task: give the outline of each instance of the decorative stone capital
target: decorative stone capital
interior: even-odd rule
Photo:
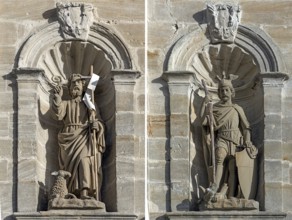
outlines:
[[[62,35],[65,39],[78,38],[80,39],[87,40],[90,28],[90,27],[93,23],[93,7],[91,4],[77,3],[61,3],[61,2],[56,4],[57,10],[58,19],[60,24],[60,28]]]
[[[260,74],[261,80],[262,78],[263,86],[268,87],[276,87],[283,86],[285,81],[287,81],[289,78],[288,74],[284,73],[274,72],[270,72],[272,73],[264,73]]]
[[[140,72],[131,70],[112,70],[112,72],[111,72],[114,83],[115,84],[120,84],[127,85],[125,84],[134,85],[136,80],[136,79],[140,77]]]
[[[193,81],[193,77],[194,73],[190,71],[167,71],[163,73],[162,77],[168,84],[179,85],[188,85]]]
[[[240,22],[241,12],[239,6],[237,6],[229,4],[207,4],[207,17],[208,29],[212,43],[224,42],[233,43],[236,36],[237,31],[239,22]]]

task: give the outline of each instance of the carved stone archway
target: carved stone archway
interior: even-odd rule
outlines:
[[[185,154],[171,160],[170,170],[171,182],[171,210],[194,210],[195,205],[196,189],[195,174],[205,175],[204,160],[196,161],[200,153],[196,145],[200,142],[199,125],[196,126],[199,105],[194,107],[193,102],[200,103],[203,95],[201,79],[205,79],[209,90],[215,93],[217,86],[214,76],[225,71],[233,71],[229,69],[232,65],[230,60],[238,56],[238,60],[233,60],[235,64],[243,67],[235,70],[240,71],[239,78],[235,82],[239,84],[236,90],[237,95],[235,101],[244,105],[251,110],[246,112],[254,125],[253,135],[257,137],[257,144],[261,146],[259,162],[260,175],[259,190],[257,198],[260,202],[261,210],[276,211],[282,211],[282,204],[276,207],[272,205],[275,194],[273,190],[274,185],[283,179],[272,179],[264,174],[264,170],[270,169],[271,163],[276,160],[281,164],[281,158],[275,158],[267,157],[272,146],[278,148],[282,148],[282,135],[281,116],[282,112],[281,103],[281,93],[284,81],[288,79],[286,68],[279,50],[269,37],[261,29],[239,25],[236,37],[232,44],[221,43],[211,44],[206,35],[206,25],[183,36],[172,45],[169,55],[165,61],[165,69],[162,77],[167,81],[170,95],[170,153],[176,150],[177,146],[184,146],[187,150],[182,150]],[[184,178],[172,168],[178,166],[185,170]],[[276,198],[280,199],[276,202],[281,204],[282,192],[279,188]],[[202,177],[199,184],[208,184]],[[186,105],[182,106],[176,105],[177,100]],[[277,105],[271,104],[277,99]],[[193,132],[197,132],[195,138]]]
[[[16,61],[14,73],[17,79],[18,111],[17,145],[18,159],[18,180],[17,184],[18,188],[26,187],[27,193],[18,190],[17,197],[18,212],[39,211],[46,209],[46,194],[52,183],[50,175],[51,171],[58,169],[56,157],[57,153],[56,132],[61,125],[51,120],[49,110],[51,89],[56,83],[55,79],[60,78],[62,83],[66,83],[68,78],[74,71],[88,76],[90,65],[93,65],[93,71],[101,77],[94,95],[100,108],[101,116],[105,122],[107,131],[106,142],[108,150],[105,154],[103,169],[104,173],[103,201],[106,205],[108,211],[135,213],[134,195],[135,179],[134,166],[135,160],[134,150],[125,156],[123,150],[126,145],[134,149],[137,144],[134,125],[134,109],[135,99],[134,88],[136,80],[139,76],[139,72],[133,69],[132,59],[127,48],[120,37],[109,27],[95,23],[91,25],[88,35],[85,39],[74,37],[65,38],[60,32],[60,26],[57,21],[40,27],[30,35],[22,46]],[[129,102],[125,103],[120,97],[126,95]],[[27,149],[33,154],[27,156],[22,153]]]

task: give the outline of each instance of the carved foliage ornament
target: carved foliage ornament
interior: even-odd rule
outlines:
[[[239,6],[232,5],[228,4],[218,4],[214,5],[212,4],[208,4],[207,7],[207,17],[208,29],[212,43],[225,42],[233,43],[236,36],[237,31],[241,16],[241,11],[239,7]]]
[[[93,6],[89,4],[77,3],[56,3],[58,18],[60,25],[60,30],[62,34],[65,39],[69,39],[73,37],[82,39],[86,40],[87,39],[90,27],[93,23]]]

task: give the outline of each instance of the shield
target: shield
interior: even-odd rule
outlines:
[[[246,148],[238,153],[237,151],[235,155],[236,159],[236,163],[238,171],[238,177],[241,190],[243,195],[245,199],[254,199],[255,197],[256,192],[257,188],[257,177],[256,173],[257,173],[256,159],[251,159],[248,155]]]

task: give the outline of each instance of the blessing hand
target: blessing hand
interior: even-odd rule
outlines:
[[[63,90],[62,85],[57,85],[54,89],[55,95],[57,95],[61,97],[62,97],[63,93]]]

